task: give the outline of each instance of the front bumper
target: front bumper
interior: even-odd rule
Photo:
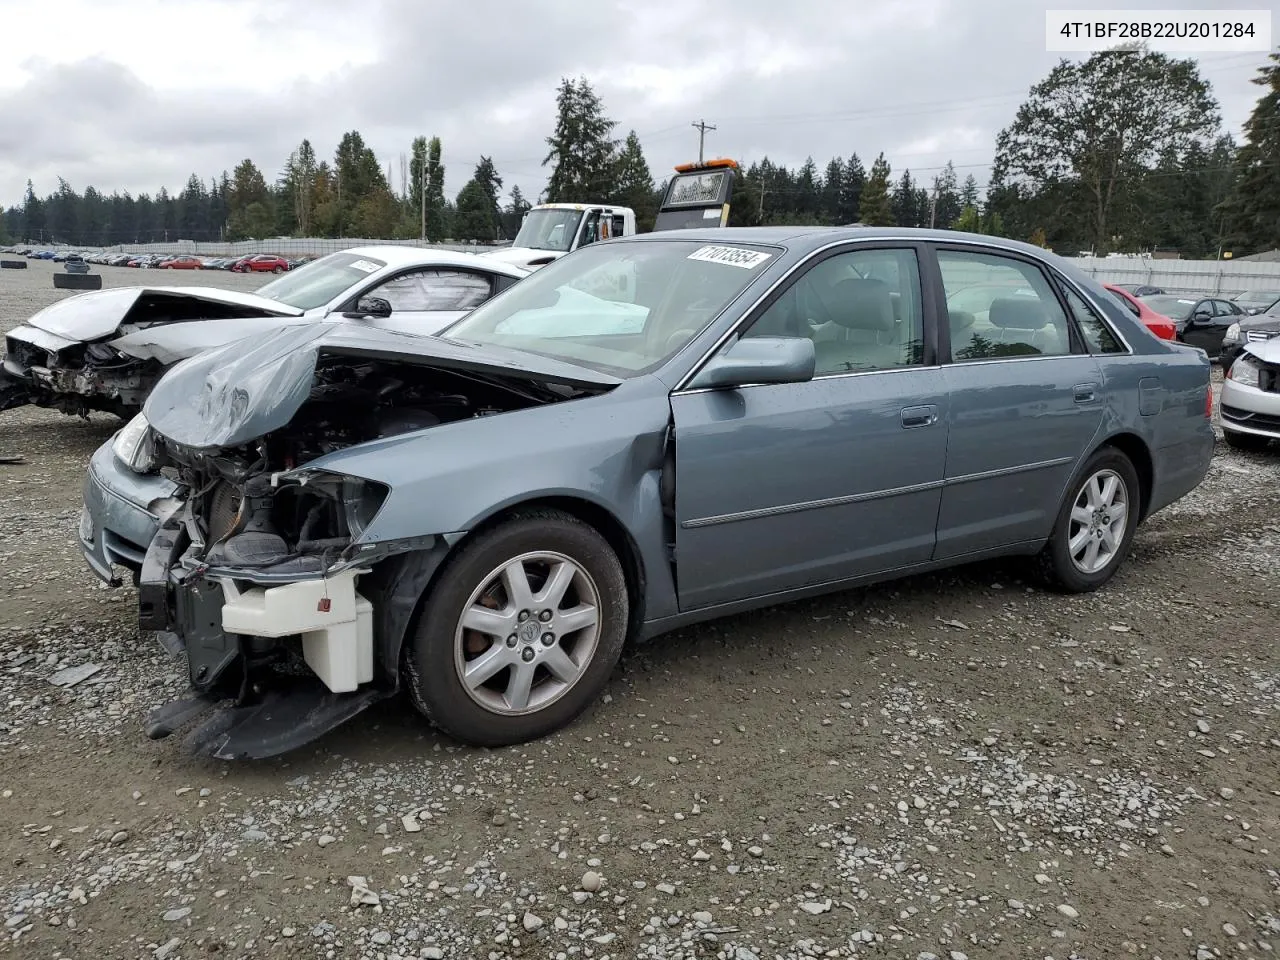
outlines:
[[[123,566],[136,576],[140,573],[147,550],[160,524],[160,513],[177,505],[172,499],[177,486],[173,482],[159,475],[142,475],[129,470],[114,455],[111,439],[101,445],[90,460],[83,489],[83,506],[79,534],[80,547],[91,570],[106,583],[117,583],[114,567]]]
[[[1255,387],[1243,385],[1231,379],[1225,379],[1223,385],[1220,400],[1221,425],[1225,431],[1262,436],[1280,440],[1280,393],[1265,391]]]

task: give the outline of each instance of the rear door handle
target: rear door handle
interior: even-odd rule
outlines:
[[[904,428],[909,428],[927,426],[937,422],[937,405],[921,405],[902,408],[901,413],[901,423]]]
[[[1093,402],[1096,397],[1097,383],[1082,383],[1074,386],[1073,389],[1074,401],[1077,403],[1086,403]]]

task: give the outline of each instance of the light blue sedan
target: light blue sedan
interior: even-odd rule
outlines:
[[[603,689],[626,641],[751,608],[996,556],[1026,556],[1050,586],[1073,593],[1101,588],[1125,561],[1139,523],[1199,485],[1212,458],[1210,367],[1203,350],[1157,339],[1072,264],[1031,245],[960,233],[866,228],[768,228],[666,231],[589,245],[537,271],[432,338],[356,324],[296,325],[187,359],[160,380],[140,416],[94,457],[86,483],[81,545],[100,576],[131,566],[139,579],[139,622],[182,653],[194,695],[153,715],[150,732],[159,738],[220,701],[232,701],[193,735],[194,748],[221,757],[269,756],[296,747],[401,690],[440,728],[467,742],[494,746],[528,740],[569,724]]]

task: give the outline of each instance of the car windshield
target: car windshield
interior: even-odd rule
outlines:
[[[657,368],[692,340],[741,293],[778,254],[777,248],[666,239],[592,244],[550,264],[479,307],[440,334],[447,339],[526,351],[628,379]]]
[[[1161,295],[1144,298],[1148,306],[1156,312],[1175,320],[1184,320],[1188,318],[1198,300],[1166,295]]]
[[[1272,291],[1252,290],[1254,291],[1246,291],[1233,298],[1234,300],[1255,303],[1264,303],[1269,305],[1280,299],[1280,292]]]
[[[571,247],[584,211],[568,209],[542,209],[530,210],[513,242],[513,247],[553,251],[568,251]]]
[[[304,310],[310,310],[327,304],[352,286],[385,266],[385,262],[370,257],[344,252],[329,255],[284,274],[256,291],[258,295]]]

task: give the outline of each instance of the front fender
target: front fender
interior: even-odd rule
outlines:
[[[304,469],[324,470],[376,481],[391,489],[383,505],[360,539],[369,542],[471,531],[489,518],[520,503],[551,499],[579,500],[608,512],[628,533],[638,547],[651,589],[645,607],[664,607],[672,591],[669,571],[655,580],[667,567],[659,484],[669,412],[666,386],[646,377],[643,382],[629,381],[608,394],[469,420],[347,448],[307,464]]]

